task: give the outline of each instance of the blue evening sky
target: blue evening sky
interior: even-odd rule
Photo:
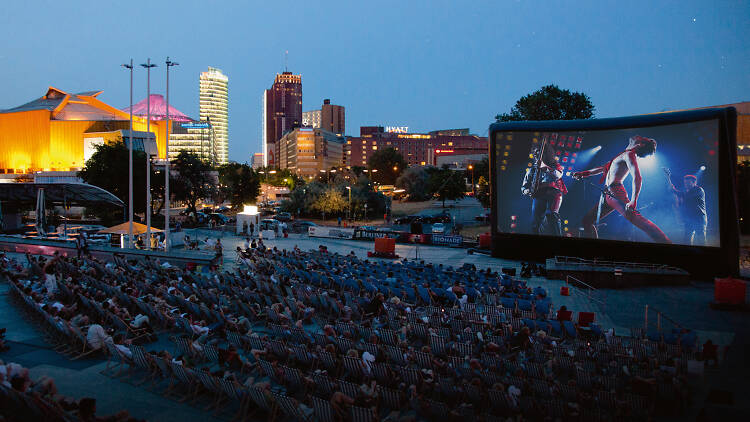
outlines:
[[[119,65],[132,57],[140,64],[150,57],[160,65],[152,74],[152,92],[164,93],[164,60],[167,55],[181,64],[170,73],[172,105],[191,116],[198,116],[198,74],[209,66],[219,67],[230,77],[230,159],[243,162],[261,148],[261,92],[270,86],[276,73],[284,70],[284,51],[289,50],[288,69],[303,76],[303,110],[317,109],[325,98],[346,107],[347,134],[357,136],[361,125],[407,125],[413,132],[466,127],[483,136],[496,113],[508,111],[519,97],[550,83],[590,95],[599,118],[738,102],[750,100],[750,1],[454,1],[197,1],[10,1],[3,2],[0,18],[0,81],[0,109],[14,107],[38,97],[51,85],[67,91],[104,90],[99,99],[118,107],[128,106],[128,74]],[[145,69],[139,68],[135,77],[135,102],[146,97]]]

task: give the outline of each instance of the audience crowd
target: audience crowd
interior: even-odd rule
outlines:
[[[11,279],[13,295],[44,325],[50,341],[73,359],[100,353],[109,357],[105,373],[117,377],[140,377],[164,395],[206,404],[220,412],[233,402],[240,418],[259,412],[289,420],[351,421],[466,420],[635,420],[681,415],[691,398],[686,376],[687,361],[699,358],[692,331],[646,332],[634,328],[626,335],[598,327],[593,313],[555,310],[544,289],[529,287],[524,280],[467,265],[458,268],[415,261],[375,262],[324,251],[279,250],[263,247],[238,251],[239,268],[234,272],[214,270],[188,271],[157,261],[129,262],[117,256],[112,262],[56,256],[47,260],[27,255],[27,263],[9,263],[3,273]],[[174,346],[150,351],[149,342],[167,334]]]

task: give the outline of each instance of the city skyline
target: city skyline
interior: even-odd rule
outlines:
[[[618,5],[585,2],[575,5],[545,4],[540,14],[539,5],[521,1],[502,3],[478,2],[468,5],[446,2],[354,4],[299,5],[290,10],[269,4],[217,3],[210,9],[223,24],[209,29],[184,23],[200,18],[204,3],[187,1],[179,7],[135,1],[106,10],[91,6],[50,3],[43,7],[14,3],[6,5],[6,14],[0,18],[0,35],[13,42],[0,55],[0,74],[5,82],[0,110],[21,105],[51,85],[72,92],[103,90],[103,101],[122,109],[128,105],[128,75],[118,66],[133,57],[137,61],[150,56],[159,67],[151,70],[151,93],[164,94],[164,58],[168,55],[182,64],[171,72],[170,103],[190,116],[200,116],[195,77],[208,66],[220,67],[232,80],[229,120],[229,159],[246,163],[261,147],[261,104],[257,97],[268,87],[270,77],[285,70],[285,51],[289,51],[288,70],[305,79],[304,111],[317,108],[326,97],[347,108],[348,135],[355,135],[359,127],[375,125],[409,126],[413,133],[455,127],[466,127],[483,137],[495,114],[508,111],[518,98],[549,83],[590,95],[600,118],[731,103],[750,100],[750,53],[743,42],[750,28],[750,6],[744,2],[711,5],[700,2]],[[66,48],[50,49],[41,40],[59,37],[59,25],[29,26],[28,21],[77,21],[83,19],[90,22],[69,38]],[[153,16],[171,16],[169,20],[142,31],[131,28],[132,22],[147,22]],[[134,79],[135,98],[145,98],[145,73],[139,68]],[[320,22],[315,31],[289,31],[284,28],[302,27],[309,21]],[[375,25],[366,16],[380,16],[383,21]]]

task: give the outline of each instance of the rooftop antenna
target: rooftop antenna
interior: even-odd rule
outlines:
[[[285,53],[285,72],[288,72],[288,50],[286,50]]]

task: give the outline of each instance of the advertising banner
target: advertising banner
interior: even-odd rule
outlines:
[[[338,238],[343,239],[354,239],[354,229],[350,228],[329,227],[325,226],[311,226],[308,230],[308,235],[311,237]]]
[[[454,247],[461,246],[463,240],[462,236],[456,235],[450,235],[432,234],[432,244],[437,245],[446,245]]]

